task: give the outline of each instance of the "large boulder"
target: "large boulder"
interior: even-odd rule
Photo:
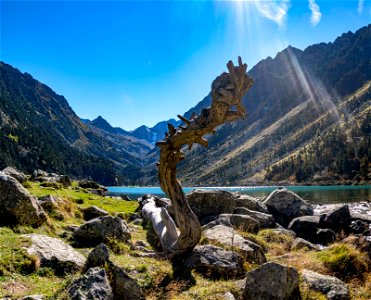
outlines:
[[[229,192],[220,190],[205,190],[197,189],[192,191],[187,195],[187,199],[191,208],[201,222],[205,218],[212,216],[219,215],[225,213],[233,213],[235,206],[235,198],[233,194]]]
[[[312,242],[315,242],[316,238],[316,233],[319,226],[320,220],[320,216],[301,216],[303,217],[298,217],[292,220],[288,226],[289,229],[294,231],[298,237],[299,237],[303,238]]]
[[[256,198],[253,197],[248,195],[242,194],[243,195],[238,195],[235,200],[235,206],[238,207],[243,207],[253,211],[256,211],[268,214],[269,212],[266,205],[261,201]]]
[[[1,171],[6,175],[8,175],[16,179],[18,182],[23,183],[25,180],[26,182],[26,175],[12,167],[6,167],[6,168]]]
[[[37,227],[44,223],[47,219],[44,211],[39,204],[36,198],[31,195],[16,179],[8,175],[0,174],[0,225],[29,225]]]
[[[299,288],[299,275],[296,269],[273,262],[268,262],[251,271],[246,274],[246,278],[245,287],[243,293],[243,300],[292,300],[301,299]]]
[[[244,273],[243,261],[242,257],[233,251],[228,251],[216,246],[210,245],[200,245],[195,248],[192,253],[185,261],[185,265],[187,268],[194,269],[198,272],[209,277],[210,276],[214,278],[232,278],[240,276]]]
[[[333,276],[324,275],[308,270],[303,270],[302,275],[303,283],[312,289],[322,293],[326,295],[327,299],[332,300],[349,300],[350,298],[348,289],[344,282],[337,278]]]
[[[43,235],[39,234],[27,234],[22,236],[29,238],[31,241],[31,246],[27,247],[27,252],[31,255],[35,255],[39,258],[41,267],[50,267],[55,270],[56,275],[61,275],[73,273],[81,270],[85,263],[85,257],[69,245],[61,240]]]
[[[83,210],[83,217],[85,221],[88,221],[98,217],[109,215],[110,214],[106,211],[96,206],[92,206]]]
[[[348,228],[351,223],[351,217],[348,205],[343,205],[342,207],[336,208],[329,212],[325,214],[321,215],[321,217],[319,227],[322,228],[328,228],[334,230],[335,232],[339,232],[343,230],[348,233],[349,229],[350,228]]]
[[[69,296],[71,300],[88,300],[92,299],[99,300],[113,300],[113,294],[105,269],[97,267],[88,270],[88,272],[81,277],[77,279],[70,284],[67,289]]]
[[[222,225],[218,225],[204,231],[203,234],[208,240],[220,243],[227,246],[231,247],[237,251],[242,254],[247,261],[254,262],[260,264],[265,263],[266,259],[262,247],[251,241],[244,238],[236,232],[233,228]]]
[[[72,236],[77,246],[84,247],[92,247],[106,241],[111,238],[114,238],[124,242],[128,242],[131,238],[131,236],[127,225],[125,221],[118,217],[108,216],[104,216],[102,217],[96,218],[84,223],[78,228],[74,231]]]
[[[273,191],[264,202],[268,209],[268,210],[274,217],[276,222],[285,227],[287,227],[291,220],[298,217],[302,216],[313,215],[313,209],[311,205],[296,194],[295,193],[284,188]]]
[[[244,207],[236,207],[234,211],[234,214],[246,215],[251,217],[260,222],[261,228],[273,228],[275,225],[275,221],[272,215],[270,214],[265,213],[248,209]]]

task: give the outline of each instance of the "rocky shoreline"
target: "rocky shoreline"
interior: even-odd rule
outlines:
[[[264,199],[224,191],[194,190],[186,195],[191,207],[203,226],[202,239],[193,251],[180,260],[174,260],[164,254],[145,217],[141,215],[141,205],[144,199],[155,198],[156,204],[172,214],[171,202],[167,199],[146,195],[139,199],[139,203],[111,197],[104,196],[105,188],[91,181],[73,182],[66,176],[37,171],[27,176],[11,168],[7,168],[0,173],[0,239],[10,236],[22,239],[19,263],[23,267],[18,271],[0,264],[0,288],[10,291],[7,283],[16,273],[35,274],[41,270],[49,270],[59,292],[53,295],[53,299],[267,299],[371,299],[371,205],[367,202],[346,204],[312,205],[294,193],[284,188],[277,189]],[[50,299],[50,295],[29,295],[26,289],[21,298],[17,293],[1,292],[0,297],[7,299]],[[190,280],[195,276],[209,288],[209,293],[199,291],[198,283]],[[117,211],[118,205],[136,205],[136,211]],[[36,197],[29,192],[27,187],[32,191],[48,195]],[[158,275],[159,270],[170,265],[171,269]],[[29,259],[28,269],[22,271]],[[182,284],[187,286],[184,290],[178,288]],[[156,269],[150,265],[159,264]],[[194,287],[199,292],[191,292]],[[130,265],[138,266],[131,269]]]

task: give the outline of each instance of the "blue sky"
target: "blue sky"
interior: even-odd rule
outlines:
[[[112,125],[131,130],[143,124],[151,126],[160,121],[174,117],[195,105],[209,92],[212,80],[226,69],[225,64],[230,58],[236,61],[239,54],[248,63],[249,69],[259,61],[280,51],[289,45],[302,49],[314,43],[332,41],[344,32],[357,30],[371,22],[371,0],[296,0],[244,1],[79,1],[12,1],[0,0],[1,18],[0,59],[31,75],[49,86],[59,94],[64,95],[79,117],[92,119],[100,115],[107,119]]]

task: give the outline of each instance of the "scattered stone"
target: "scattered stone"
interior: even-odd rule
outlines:
[[[355,234],[358,234],[371,235],[371,232],[369,224],[367,222],[357,219],[359,220],[352,221],[349,227],[350,231]]]
[[[251,217],[260,222],[261,228],[273,228],[275,225],[275,221],[272,215],[270,214],[265,213],[252,210],[248,209],[244,207],[236,207],[234,210],[234,214],[247,215]]]
[[[349,209],[348,205],[344,205],[331,211],[326,214],[322,215],[321,215],[319,227],[322,228],[328,228],[334,230],[336,233],[341,231],[342,230],[343,230],[348,233],[349,229],[348,228],[351,223],[351,218]]]
[[[222,297],[224,297],[221,299],[226,300],[236,300],[236,299],[232,293],[231,292],[228,292],[224,293]]]
[[[90,189],[97,189],[101,188],[101,185],[100,185],[94,181],[92,180],[80,180],[78,183],[79,187],[87,189],[87,188]]]
[[[110,214],[106,211],[96,206],[92,206],[83,210],[83,219],[86,221],[88,221],[98,217],[109,215]]]
[[[279,300],[292,300],[301,299],[299,288],[299,275],[296,269],[273,262],[268,262],[249,272],[246,275],[246,281],[243,293],[243,300],[268,300],[272,299]]]
[[[316,231],[315,242],[325,246],[335,242],[336,238],[336,234],[333,230],[329,229],[319,229]]]
[[[130,197],[124,194],[121,194],[120,197],[122,200],[131,201]]]
[[[97,300],[113,300],[113,294],[105,269],[97,267],[89,269],[87,273],[73,282],[67,289],[69,295],[71,300],[88,300],[92,299]]]
[[[85,263],[84,270],[86,271],[91,268],[98,267],[104,267],[105,265],[109,260],[110,255],[107,246],[103,243],[101,243],[95,247],[89,254],[87,259]]]
[[[197,189],[192,191],[187,195],[187,199],[194,213],[195,213],[199,220],[202,220],[207,217],[212,216],[219,215],[225,213],[233,213],[235,206],[235,198],[233,194],[229,192],[220,190],[205,190]]]
[[[7,167],[2,170],[2,172],[6,175],[8,175],[16,179],[19,183],[24,183],[22,182],[26,181],[26,175],[12,167]]]
[[[324,275],[308,270],[302,270],[302,276],[303,282],[310,288],[326,295],[327,299],[332,300],[349,300],[350,298],[348,289],[344,282],[337,278],[333,276]]]
[[[255,262],[259,264],[265,263],[266,259],[262,247],[249,240],[245,239],[240,235],[232,228],[222,225],[218,225],[204,231],[203,234],[208,240],[212,241],[216,241],[224,245],[231,247],[236,250],[243,255],[245,259],[251,262]]]
[[[302,216],[306,216],[313,215],[313,209],[311,205],[296,194],[284,188],[273,191],[264,202],[268,209],[268,210],[273,216],[276,222],[285,227],[287,227],[292,219]]]
[[[32,242],[31,246],[27,248],[27,252],[31,255],[35,255],[40,258],[40,263],[42,267],[50,267],[55,270],[56,275],[60,275],[71,274],[81,270],[83,268],[85,261],[85,257],[69,245],[61,240],[43,235],[39,234],[27,234],[22,236],[29,238]]]
[[[44,182],[46,187],[48,183],[49,183],[51,187],[53,183],[58,185],[58,183],[65,187],[70,186],[72,182],[71,182],[70,178],[66,175],[59,175],[54,173],[50,173],[40,170],[35,170],[31,176],[31,180],[38,182]]]
[[[16,224],[24,225],[39,226],[47,220],[45,212],[39,204],[36,197],[32,196],[16,179],[8,175],[0,175],[0,225],[18,225]]]
[[[106,216],[93,219],[81,225],[73,234],[73,238],[76,243],[79,247],[93,247],[101,243],[106,241],[110,238],[115,238],[124,242],[130,241],[131,237],[128,227],[125,221],[118,217]]]
[[[216,246],[210,245],[204,245],[200,246],[196,246],[192,253],[185,261],[185,266],[190,269],[195,269],[197,272],[207,276],[211,276],[213,278],[234,278],[240,276],[244,274],[243,260],[242,257],[233,251],[228,251]]]
[[[235,206],[238,207],[243,207],[253,211],[257,211],[262,213],[269,214],[268,208],[267,207],[264,203],[257,199],[253,197],[248,195],[242,194],[243,195],[238,195],[236,199],[235,200]]]
[[[291,246],[291,250],[298,250],[306,248],[306,249],[310,250],[319,251],[320,249],[318,246],[308,241],[301,238],[295,238]]]

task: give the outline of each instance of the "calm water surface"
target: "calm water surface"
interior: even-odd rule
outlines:
[[[366,186],[289,186],[288,189],[296,193],[303,198],[313,203],[341,203],[350,202],[367,201],[371,202],[371,185]],[[162,197],[166,196],[159,187],[108,187],[108,190],[111,195],[119,195],[124,194],[128,195],[131,199],[135,199],[145,194],[153,194]],[[256,197],[266,197],[271,192],[277,188],[277,186],[256,186],[252,187],[247,186],[243,187],[203,187],[203,189],[218,190],[226,190],[232,192],[239,192],[242,194],[247,194]],[[185,187],[184,190],[187,193],[196,188],[192,187]]]

